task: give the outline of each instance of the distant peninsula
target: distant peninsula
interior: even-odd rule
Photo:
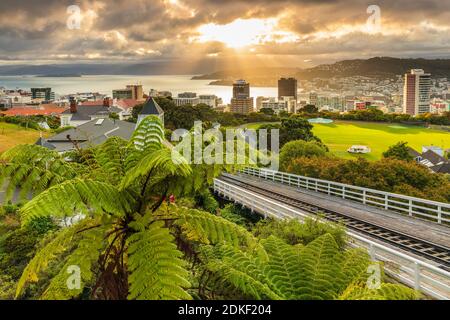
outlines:
[[[46,77],[47,78],[68,78],[77,77],[79,78],[83,76],[80,74],[44,74],[42,75],[36,75],[36,77],[42,78]]]

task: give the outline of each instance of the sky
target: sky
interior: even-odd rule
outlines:
[[[0,65],[15,64],[77,63],[119,63],[149,61],[159,61],[179,63],[207,63],[221,67],[243,65],[305,67],[346,59],[367,58],[379,56],[438,58],[450,58],[450,0],[398,0],[394,1],[328,0],[155,0],[148,1],[135,0],[0,0]]]

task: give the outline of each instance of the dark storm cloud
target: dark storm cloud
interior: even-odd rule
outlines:
[[[67,55],[72,59],[82,59],[92,57],[100,59],[119,59],[123,57],[129,59],[150,59],[160,55],[169,58],[184,57],[188,54],[197,55],[214,53],[232,54],[231,50],[220,42],[199,43],[194,40],[197,35],[197,28],[205,24],[228,24],[238,19],[261,18],[278,18],[278,30],[296,35],[298,40],[285,43],[267,43],[253,46],[259,55],[297,55],[302,58],[306,55],[328,56],[338,58],[352,54],[356,50],[361,54],[382,54],[434,56],[450,52],[449,36],[450,26],[450,0],[399,0],[395,1],[333,0],[184,0],[175,1],[153,0],[149,1],[137,0],[0,0],[0,56],[11,60],[58,59]],[[363,25],[368,18],[367,7],[374,4],[381,8],[383,28],[390,30],[382,35],[368,35],[356,30],[348,30],[343,34],[336,35],[340,27]],[[81,30],[67,30],[67,7],[74,4],[79,5],[84,17]]]

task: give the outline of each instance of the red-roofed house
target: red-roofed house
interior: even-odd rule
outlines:
[[[124,118],[130,117],[132,114],[132,109],[136,106],[140,104],[144,104],[146,102],[142,100],[130,99],[116,99],[114,103],[116,107],[117,107],[123,110],[123,112],[122,114]]]
[[[14,107],[5,111],[0,111],[0,114],[7,116],[35,116],[39,115],[52,116],[58,116],[68,108],[63,107],[53,104],[43,104],[36,106],[20,106]]]

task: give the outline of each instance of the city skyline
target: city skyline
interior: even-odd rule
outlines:
[[[395,2],[381,1],[372,5],[364,1],[274,1],[259,0],[248,3],[244,1],[220,2],[208,0],[169,0],[148,2],[144,1],[115,1],[113,5],[102,1],[60,1],[48,0],[35,3],[24,1],[1,1],[0,10],[0,64],[7,65],[15,64],[70,63],[105,63],[150,62],[177,66],[183,61],[194,64],[207,64],[209,68],[223,68],[230,65],[285,66],[309,67],[344,59],[380,56],[436,58],[447,57],[450,47],[448,40],[450,3],[438,1],[417,1],[413,3],[405,0]]]

